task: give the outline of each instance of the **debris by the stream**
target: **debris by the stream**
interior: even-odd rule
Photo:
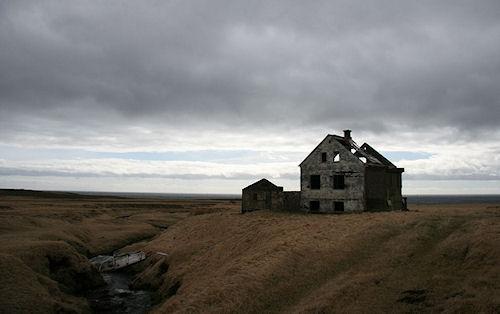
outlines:
[[[116,255],[111,256],[105,255],[99,255],[89,260],[100,272],[114,271],[141,261],[145,259],[146,257],[145,253],[141,251],[135,252],[124,253]]]

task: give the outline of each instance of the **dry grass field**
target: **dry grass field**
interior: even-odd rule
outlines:
[[[83,296],[85,292],[103,283],[101,277],[90,264],[87,258],[100,254],[109,253],[130,243],[150,239],[178,221],[189,216],[235,208],[234,201],[184,200],[135,199],[111,197],[86,196],[69,193],[56,193],[29,191],[0,190],[0,302],[0,313],[20,313],[86,312],[90,311],[87,301]]]
[[[144,249],[151,253],[158,251],[170,253],[168,258],[158,256],[149,260],[149,265],[134,283],[139,287],[145,285],[156,291],[158,304],[154,310],[159,313],[177,312],[310,313],[382,313],[393,312],[500,313],[500,206],[492,205],[440,205],[412,206],[410,212],[394,212],[341,215],[307,215],[265,212],[255,212],[242,215],[234,211],[191,217],[180,222],[146,245]]]
[[[489,204],[431,205],[410,206],[411,211],[336,215],[311,215],[263,212],[239,214],[239,201],[223,200],[169,200],[82,196],[66,193],[47,193],[0,191],[0,313],[22,313],[89,312],[90,308],[82,294],[103,282],[86,258],[131,244],[127,249],[141,249],[147,251],[148,259],[135,267],[139,271],[132,286],[153,291],[154,312],[162,313],[179,312],[217,313],[224,312],[260,313],[264,312],[301,313],[405,312],[500,313],[500,205]],[[166,257],[156,252],[168,253]]]

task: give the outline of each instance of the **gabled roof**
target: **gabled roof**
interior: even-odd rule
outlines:
[[[350,138],[346,138],[342,136],[328,134],[308,155],[299,165],[300,167],[311,155],[327,138],[331,137],[345,147],[350,153],[359,158],[363,157],[366,158],[366,165],[373,166],[385,166],[389,168],[395,168],[397,167],[384,157],[369,145],[365,143],[360,147]]]
[[[277,191],[281,191],[284,189],[281,187],[277,186],[268,180],[264,178],[244,188],[243,190],[265,190],[269,191],[269,190],[273,191],[273,190]]]
[[[299,165],[300,166],[304,163],[317,148],[330,136],[331,136],[333,135],[329,134],[313,149]],[[335,136],[334,134],[333,136]]]

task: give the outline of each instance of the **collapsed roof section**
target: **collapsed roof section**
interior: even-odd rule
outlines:
[[[373,166],[386,167],[392,169],[399,169],[403,170],[402,168],[398,168],[386,158],[372,147],[368,144],[364,143],[360,148],[356,143],[351,136],[351,130],[344,130],[344,136],[328,134],[323,141],[319,143],[317,147],[302,161],[301,165],[316,149],[325,140],[329,138],[335,140],[341,144],[362,162],[368,166]]]

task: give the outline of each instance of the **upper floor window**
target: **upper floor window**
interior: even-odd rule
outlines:
[[[326,162],[327,160],[327,154],[326,152],[322,152],[321,156],[321,160],[322,162]]]
[[[344,175],[334,175],[333,178],[333,188],[336,189],[344,189],[345,187],[345,179]]]
[[[333,158],[333,162],[339,162],[340,160],[340,153],[338,152],[334,152]]]
[[[321,184],[320,175],[311,175],[310,178],[310,188],[313,189],[320,189]]]

